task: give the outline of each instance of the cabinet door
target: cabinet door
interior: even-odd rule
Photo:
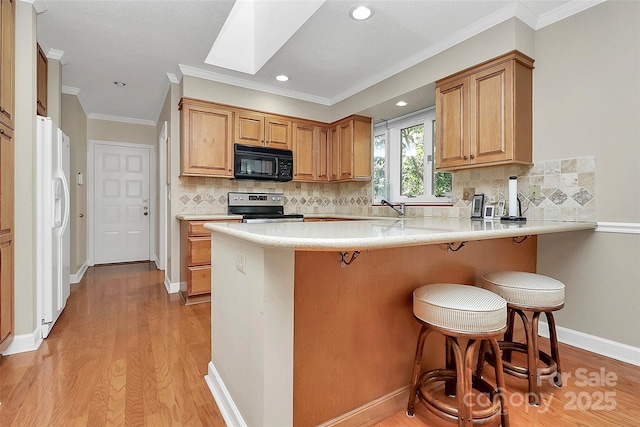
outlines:
[[[0,21],[1,27],[0,32],[1,44],[0,73],[0,122],[4,124],[12,130],[14,127],[13,117],[14,107],[14,78],[15,26],[15,0],[1,0],[0,17]]]
[[[353,120],[340,125],[340,180],[348,180],[353,178],[353,172],[354,158],[353,147],[354,143]]]
[[[468,95],[468,78],[466,77],[436,88],[436,168],[443,168],[466,165],[469,163],[469,136],[468,132],[469,120]]]
[[[37,114],[47,117],[48,81],[48,60],[45,54],[39,45],[37,45],[38,54],[37,57]]]
[[[291,149],[292,145],[291,142],[291,122],[277,117],[270,116],[266,116],[264,121],[265,125],[265,145],[269,147],[281,149]]]
[[[13,268],[13,241],[8,241],[0,242],[0,351],[5,349],[9,343],[7,339],[13,334]]]
[[[315,161],[316,157],[315,153],[316,139],[316,127],[309,124],[293,123],[293,150],[295,158],[294,161],[294,180],[303,181],[314,181],[316,173],[315,168]]]
[[[231,111],[183,103],[182,108],[182,156],[181,171],[182,175],[212,176],[225,177],[232,176],[232,146],[231,142],[232,122],[232,115]]]
[[[513,111],[512,76],[513,61],[509,61],[484,70],[471,76],[470,81],[470,124],[470,139],[471,143],[470,164],[476,164],[511,160],[513,156],[513,118],[510,112]]]
[[[0,236],[7,234],[12,233],[13,229],[14,215],[14,142],[11,131],[0,126]]]
[[[235,119],[235,142],[240,144],[264,146],[265,139],[264,130],[265,127],[264,116],[242,111],[240,112],[236,112]]]
[[[329,170],[331,149],[330,150],[331,136],[331,130],[328,128],[318,128],[318,136],[317,147],[315,151],[317,155],[316,164],[317,164],[316,181],[328,181],[330,172]]]
[[[338,125],[331,129],[331,150],[330,156],[331,160],[330,169],[330,181],[336,181],[340,179],[340,126]]]
[[[10,343],[13,330],[13,321],[14,317],[13,310],[14,268],[13,263],[14,246],[13,237],[14,199],[14,153],[13,140],[10,130],[0,127],[0,351],[4,350]]]

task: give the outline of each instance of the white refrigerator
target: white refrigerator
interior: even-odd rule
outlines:
[[[41,322],[42,339],[47,337],[64,308],[70,292],[70,233],[69,228],[70,196],[69,185],[70,163],[70,140],[50,118],[38,116],[36,157],[37,169],[36,197],[37,215],[37,244],[36,277],[38,288],[38,309]]]

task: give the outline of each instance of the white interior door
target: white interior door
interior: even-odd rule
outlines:
[[[150,149],[143,147],[137,147],[101,144],[96,144],[94,154],[94,234],[95,238],[94,259],[96,264],[149,260],[150,236],[150,217],[149,184],[150,176],[149,169]]]

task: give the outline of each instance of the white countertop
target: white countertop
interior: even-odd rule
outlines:
[[[271,247],[293,248],[303,250],[361,250],[479,240],[595,229],[596,222],[564,222],[542,221],[511,222],[491,221],[473,221],[469,219],[425,217],[409,218],[393,218],[383,217],[352,221],[258,223],[254,224],[236,223],[215,223],[205,224],[205,228],[215,233],[220,233],[248,241],[260,246]],[[321,217],[338,218],[338,215],[322,215]],[[344,216],[345,220],[354,217]]]

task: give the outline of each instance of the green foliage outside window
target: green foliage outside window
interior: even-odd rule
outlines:
[[[399,178],[400,190],[400,195],[405,197],[423,199],[431,193],[437,197],[443,197],[450,196],[452,189],[452,174],[447,172],[432,172],[432,179],[428,180],[432,183],[432,189],[425,189],[425,162],[428,157],[435,157],[434,141],[435,137],[435,120],[426,124],[432,126],[432,139],[425,144],[425,124],[418,124],[400,129],[400,176],[392,179],[394,185],[396,185],[395,179]],[[375,200],[392,197],[388,192],[391,177],[388,176],[387,147],[387,133],[374,135],[373,144],[374,151],[373,158],[373,194]]]
[[[387,191],[386,168],[386,135],[376,135],[374,138],[374,165],[373,172],[374,170],[373,183],[374,199],[379,200],[388,197],[386,193]]]
[[[401,190],[400,194],[407,197],[415,197],[424,194],[424,178],[423,174],[424,168],[424,125],[421,124],[401,129],[401,142],[402,146],[401,159]]]

